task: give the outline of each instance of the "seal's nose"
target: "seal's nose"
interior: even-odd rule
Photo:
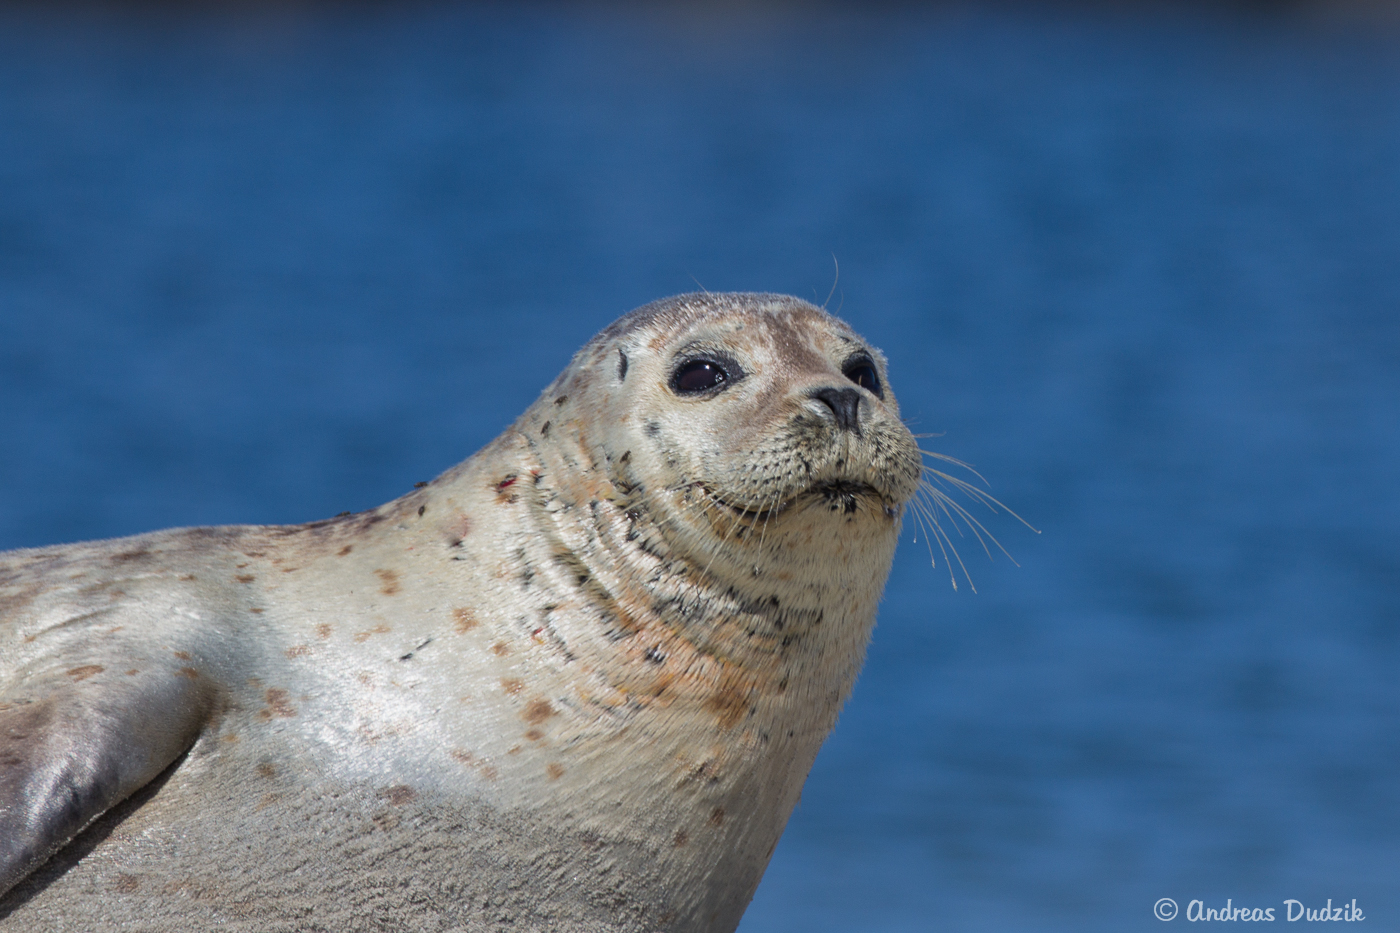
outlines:
[[[829,407],[834,414],[838,426],[843,430],[851,432],[858,436],[862,434],[860,422],[860,408],[861,396],[859,390],[852,388],[823,387],[810,392],[809,397],[819,400]]]

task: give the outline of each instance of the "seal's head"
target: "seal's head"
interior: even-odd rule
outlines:
[[[900,419],[882,355],[837,318],[804,301],[781,295],[700,293],[671,298],[640,308],[616,322],[583,348],[536,408],[571,409],[575,416],[553,426],[574,436],[573,462],[606,473],[628,498],[662,528],[672,548],[711,573],[732,578],[782,574],[793,583],[839,584],[841,577],[875,579],[877,591],[887,572],[903,509],[919,488],[922,464],[914,439]]]

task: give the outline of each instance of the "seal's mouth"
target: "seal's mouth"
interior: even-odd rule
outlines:
[[[761,507],[738,505],[728,501],[704,484],[697,484],[710,500],[724,507],[742,520],[753,522],[766,522],[804,499],[810,499],[825,505],[830,511],[848,514],[856,512],[862,499],[879,504],[884,511],[888,512],[882,493],[870,484],[841,480],[816,483],[793,496],[773,506]]]
[[[839,511],[845,514],[854,513],[858,508],[861,498],[873,499],[883,504],[883,496],[873,487],[868,484],[838,480],[815,485],[805,494],[817,497],[832,511]]]
[[[702,483],[695,484],[701,489],[709,500],[716,503],[740,518],[749,521],[760,521],[765,522],[790,507],[794,500],[790,499],[769,507],[763,508],[748,507],[731,503]]]

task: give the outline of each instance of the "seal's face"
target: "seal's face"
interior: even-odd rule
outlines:
[[[847,515],[863,510],[893,515],[915,492],[920,464],[884,377],[884,362],[877,353],[836,320],[800,308],[783,316],[725,316],[687,329],[670,353],[659,358],[665,379],[652,393],[670,395],[643,430],[658,441],[659,452],[673,457],[688,487],[745,520],[774,520],[795,507],[819,505]]]
[[[789,549],[784,560],[791,560],[792,536],[799,536],[803,553],[821,553],[823,528],[843,536],[874,535],[894,541],[903,507],[918,489],[922,466],[914,438],[900,420],[882,355],[835,317],[796,299],[763,295],[690,295],[646,308],[620,321],[585,350],[589,360],[574,383],[596,413],[584,447],[603,450],[626,486],[643,476],[650,487],[651,506],[681,538],[705,553],[713,551],[716,539],[741,548]]]

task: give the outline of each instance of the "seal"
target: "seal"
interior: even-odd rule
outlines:
[[[700,294],[664,299],[628,314],[596,336],[513,426],[467,461],[383,507],[303,525],[194,528],[0,554],[0,892],[0,928],[7,930],[409,930],[726,931],[736,928],[861,665],[906,508],[920,486],[922,457],[900,417],[881,354],[839,320],[806,302],[774,294]]]

